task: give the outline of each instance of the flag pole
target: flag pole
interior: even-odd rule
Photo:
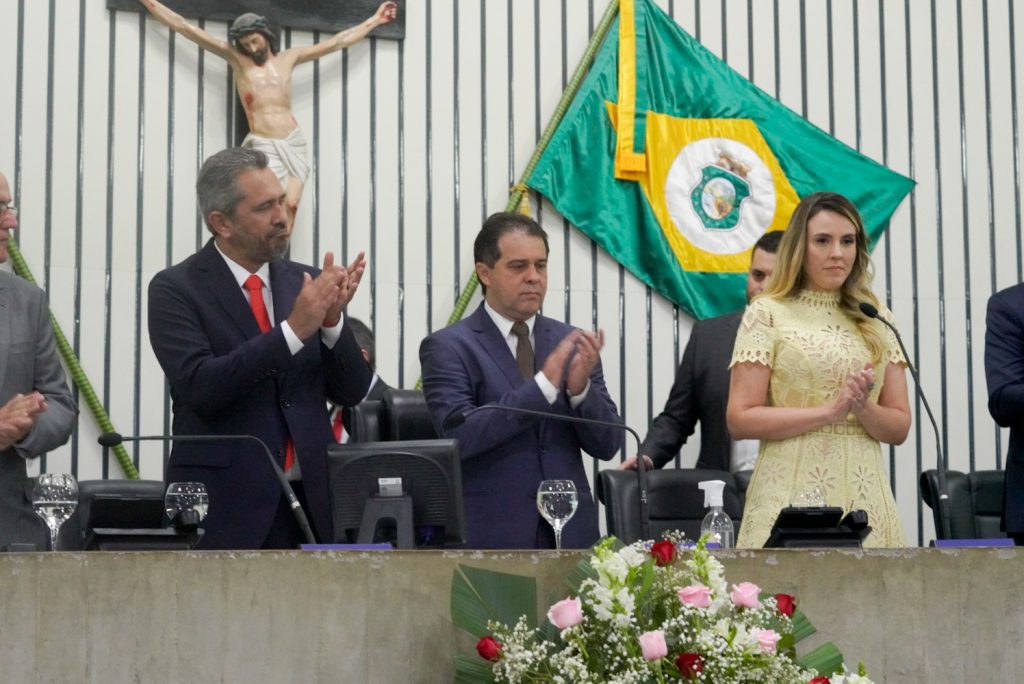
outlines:
[[[608,7],[596,28],[579,63],[549,121],[547,126],[518,182],[512,189],[505,211],[514,211],[520,204],[527,192],[527,184],[537,163],[544,152],[571,103],[591,66],[597,53],[618,13],[619,0],[610,0]],[[471,275],[455,305],[455,308],[446,325],[451,325],[461,319],[479,283],[475,270]]]
[[[66,338],[52,311],[48,306],[49,315],[57,346],[74,382],[102,432],[115,432],[114,427],[107,413],[103,407],[82,368],[79,360]],[[34,285],[36,282],[14,238],[10,237],[7,247],[15,274]],[[123,445],[119,444],[111,448],[127,479],[139,479],[139,474]]]

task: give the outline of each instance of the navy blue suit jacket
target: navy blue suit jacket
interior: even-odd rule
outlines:
[[[149,285],[149,330],[152,347],[169,383],[173,407],[173,433],[184,435],[211,434],[254,435],[265,441],[281,464],[287,439],[293,438],[308,505],[308,515],[320,542],[333,542],[326,472],[326,445],[333,439],[325,399],[350,407],[363,399],[372,374],[347,324],[333,349],[327,349],[315,333],[293,357],[279,325],[290,313],[306,272],[316,277],[317,269],[287,261],[269,263],[275,326],[265,334],[261,333],[246,298],[211,239],[200,252],[155,276]],[[201,548],[259,548],[266,538],[283,493],[261,446],[239,441],[174,442],[166,473],[166,481],[199,481],[205,483],[211,500]]]
[[[524,380],[506,342],[482,305],[471,316],[424,339],[420,349],[424,393],[439,435],[459,440],[464,492],[467,548],[533,548],[540,518],[536,505],[536,489],[543,479],[573,479],[579,494],[579,508],[562,532],[564,548],[587,548],[599,538],[597,512],[585,472],[581,449],[600,459],[609,459],[622,447],[624,436],[622,429],[568,423],[493,410],[478,412],[454,429],[444,430],[445,422],[454,415],[489,403],[616,422],[621,422],[604,383],[600,365],[592,373],[590,390],[582,403],[573,410],[563,390],[550,406],[534,379]],[[567,324],[538,315],[534,327],[535,358],[538,370],[558,343],[574,329]]]
[[[990,413],[1000,426],[1011,428],[1005,470],[1004,517],[1005,531],[1012,533],[1024,533],[1024,284],[1019,284],[992,295],[988,303],[985,340],[985,367],[989,398],[988,404]]]

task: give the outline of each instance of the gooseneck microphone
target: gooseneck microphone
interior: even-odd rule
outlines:
[[[572,416],[498,404],[485,404],[448,417],[443,424],[444,430],[453,429],[461,425],[471,416],[479,412],[494,410],[533,416],[552,420],[616,428],[626,431],[633,436],[637,443],[637,453],[639,454],[641,441],[636,431],[622,423]],[[639,509],[641,533],[642,538],[646,540],[650,538],[648,507],[646,465],[643,458],[638,458],[637,472],[639,493]]]
[[[949,539],[951,534],[949,504],[946,480],[946,466],[943,454],[942,445],[937,424],[929,404],[922,390],[918,372],[903,342],[899,332],[894,325],[879,315],[877,308],[867,302],[863,302],[859,304],[860,311],[870,318],[876,319],[892,331],[895,336],[915,382],[916,392],[923,404],[932,425],[936,440],[937,458],[937,469],[939,489],[938,504],[944,538]]]
[[[100,445],[109,448],[125,442],[154,441],[206,441],[239,440],[255,441],[263,448],[278,480],[281,488],[308,543],[313,544],[317,542],[306,515],[283,471],[277,462],[267,444],[261,439],[253,435],[161,435],[139,436],[124,436],[115,432],[108,432],[100,435],[97,440]]]

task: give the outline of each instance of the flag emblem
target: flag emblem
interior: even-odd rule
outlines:
[[[743,179],[747,176],[742,170],[735,173],[729,170],[734,160],[725,155],[720,157],[721,163],[717,162],[701,167],[701,178],[690,194],[692,207],[703,227],[710,230],[732,230],[739,222],[740,204],[750,196],[750,185]],[[673,165],[673,171],[682,166],[685,174],[685,162],[680,164],[686,154],[684,150]],[[672,198],[673,175],[670,171],[666,196]]]

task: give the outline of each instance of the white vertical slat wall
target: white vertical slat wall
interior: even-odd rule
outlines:
[[[1007,440],[987,415],[983,360],[985,302],[992,292],[1022,280],[1019,114],[1021,58],[1014,39],[1024,29],[1015,0],[660,0],[660,6],[736,70],[821,128],[918,182],[875,253],[877,293],[889,303],[920,366],[952,469],[1001,468]],[[608,0],[407,0],[405,42],[372,39],[296,71],[294,82],[295,115],[314,146],[314,169],[300,210],[292,256],[314,262],[328,249],[349,258],[366,248],[371,268],[351,311],[376,328],[379,371],[391,384],[412,387],[419,376],[418,345],[423,336],[445,324],[472,268],[472,241],[483,217],[503,208]],[[136,13],[109,13],[98,0],[0,0],[0,60],[8,74],[0,107],[0,168],[11,179],[21,211],[20,247],[117,429],[124,433],[161,433],[170,430],[165,382],[148,343],[145,290],[153,273],[188,256],[207,238],[194,206],[194,177],[201,160],[229,141],[236,104],[225,63]],[[692,320],[633,278],[544,202],[534,200],[535,209],[551,237],[552,261],[546,313],[607,332],[604,362],[609,388],[628,424],[643,432],[665,402]],[[927,423],[917,423],[905,445],[886,451],[895,493],[909,540],[924,544],[934,536],[930,513],[919,501],[916,478],[935,461],[935,439]],[[99,428],[84,410],[73,440],[38,463],[47,470],[70,470],[82,478],[120,477],[119,465],[94,443]],[[143,477],[161,479],[167,448],[151,443],[129,449]],[[284,45],[310,44],[324,36],[288,30]],[[697,438],[683,448],[680,466],[693,465]],[[223,37],[227,26],[211,21],[205,28]]]

